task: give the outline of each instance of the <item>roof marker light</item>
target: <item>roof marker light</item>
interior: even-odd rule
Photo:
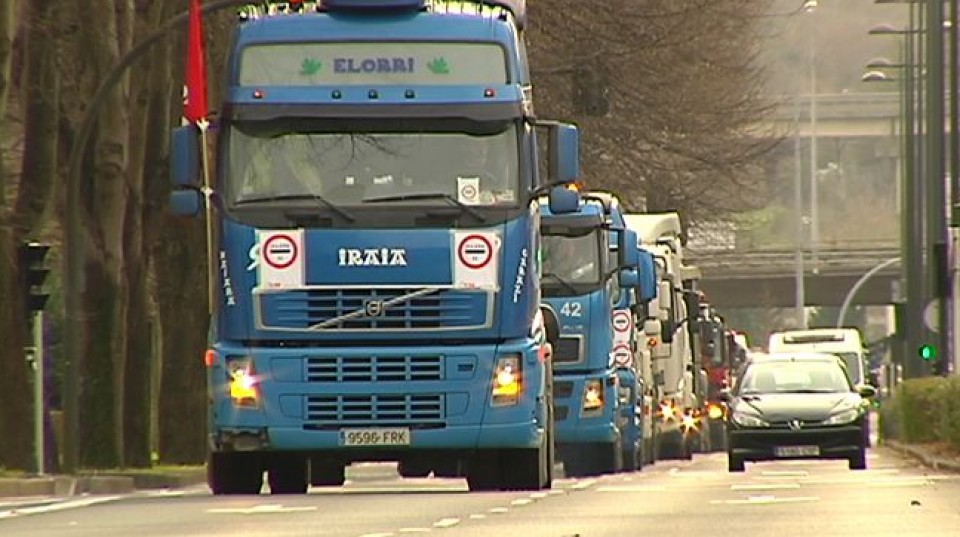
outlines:
[[[334,99],[341,99],[342,97],[342,92],[339,90],[333,90],[330,96]]]
[[[261,99],[264,97],[264,93],[260,90],[259,89],[253,91],[252,96],[255,99]]]
[[[412,89],[407,89],[404,94],[405,98],[410,99],[415,98],[416,95],[414,90]]]
[[[379,94],[377,90],[373,89],[370,89],[368,93],[368,98],[371,99],[377,99],[379,98]]]
[[[491,98],[496,96],[496,90],[492,88],[488,88],[484,90],[483,95],[486,98]]]

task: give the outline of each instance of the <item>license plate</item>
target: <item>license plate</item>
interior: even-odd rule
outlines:
[[[372,428],[368,429],[340,429],[340,445],[347,446],[389,446],[410,445],[410,430],[407,428]]]
[[[781,446],[775,448],[775,455],[778,457],[802,457],[819,456],[820,454],[819,446]]]

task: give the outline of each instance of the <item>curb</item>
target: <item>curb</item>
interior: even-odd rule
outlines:
[[[903,443],[894,440],[884,439],[881,443],[882,446],[888,447],[897,452],[912,457],[924,465],[936,470],[942,470],[960,473],[960,461],[955,461],[947,460],[932,456],[917,446]]]
[[[115,472],[93,475],[12,478],[0,478],[0,504],[3,498],[28,500],[34,503],[43,503],[50,497],[68,497],[86,494],[128,494],[140,490],[181,488],[206,482],[205,468],[201,467],[195,470],[187,470],[161,474]]]

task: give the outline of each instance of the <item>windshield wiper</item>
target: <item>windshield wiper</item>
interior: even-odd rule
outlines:
[[[426,193],[411,193],[369,198],[365,198],[361,200],[364,203],[374,203],[396,201],[419,200],[430,200],[437,199],[446,201],[466,212],[481,222],[486,222],[486,218],[479,212],[468,205],[463,203],[447,193],[439,192],[428,192]]]
[[[547,272],[541,274],[541,279],[549,278],[553,278],[558,282],[567,290],[573,294],[577,294],[578,292],[576,288],[569,282],[565,280],[558,275],[554,273]]]
[[[354,222],[356,219],[352,214],[334,204],[328,200],[317,194],[282,194],[241,200],[236,202],[235,205],[242,205],[263,202],[285,201],[308,200],[312,200],[318,202],[321,206],[325,206],[347,221]]]

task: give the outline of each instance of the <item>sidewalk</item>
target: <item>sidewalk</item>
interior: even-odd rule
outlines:
[[[960,455],[953,453],[948,453],[935,444],[909,444],[903,443],[893,440],[886,439],[881,442],[880,446],[889,448],[905,456],[915,459],[925,466],[938,470],[960,473]]]
[[[206,482],[205,467],[195,467],[166,472],[148,473],[141,471],[119,471],[77,476],[55,476],[8,478],[0,478],[0,511],[50,504],[70,498],[89,495],[107,495],[128,494],[142,490],[178,489]]]

